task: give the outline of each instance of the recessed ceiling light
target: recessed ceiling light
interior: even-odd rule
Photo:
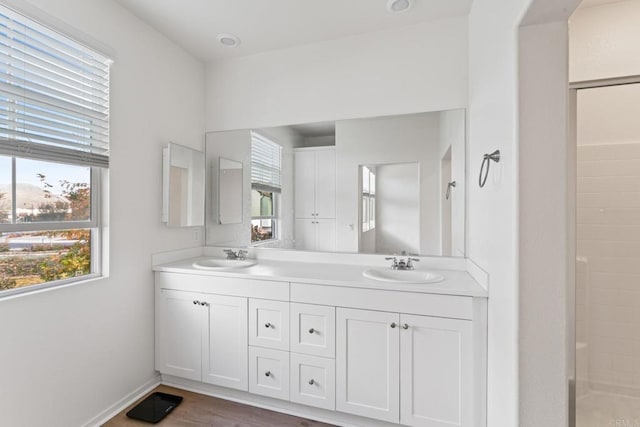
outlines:
[[[387,7],[388,11],[396,13],[401,12],[403,12],[411,8],[412,2],[412,0],[388,0],[387,3]]]
[[[226,33],[222,33],[217,35],[217,39],[223,46],[228,47],[237,47],[240,43],[240,39],[236,36],[232,34]]]

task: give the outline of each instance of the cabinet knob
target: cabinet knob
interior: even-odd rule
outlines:
[[[270,323],[266,323],[265,326],[265,328],[274,328],[274,326]]]
[[[203,306],[207,306],[208,308],[209,304],[208,302],[201,302],[202,307]]]
[[[308,330],[309,334],[312,334],[316,332],[317,331],[313,328],[312,328]]]
[[[397,324],[394,322],[390,324],[391,329],[392,328],[396,328]]]
[[[405,323],[405,324],[402,325],[402,328],[406,330],[407,329],[409,328],[409,325]]]
[[[265,376],[270,377],[272,375],[270,371],[266,371],[268,372],[265,372]]]
[[[193,303],[195,305],[199,304],[200,303],[196,300],[194,300]]]
[[[308,381],[309,385],[314,385],[315,383],[314,379],[312,379]]]

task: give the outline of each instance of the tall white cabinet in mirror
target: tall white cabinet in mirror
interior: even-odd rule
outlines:
[[[192,227],[204,225],[204,207],[205,185],[204,152],[171,143],[163,149],[163,199],[162,220],[170,227]]]
[[[241,224],[243,220],[243,164],[244,163],[220,157],[219,161],[218,192],[219,224]]]
[[[336,201],[336,168],[335,147],[316,147],[312,148],[296,148],[294,157],[295,183],[295,249],[307,250],[335,251],[336,247],[335,229],[336,215],[335,207]]]

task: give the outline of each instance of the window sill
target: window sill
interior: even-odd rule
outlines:
[[[44,283],[41,284],[0,291],[0,302],[7,300],[18,298],[50,291],[74,286],[87,284],[108,278],[108,276],[95,273],[83,276],[80,278],[72,278]]]
[[[267,240],[263,240],[256,242],[252,242],[250,245],[250,247],[255,247],[264,246],[276,243],[282,241],[279,239],[269,239]]]

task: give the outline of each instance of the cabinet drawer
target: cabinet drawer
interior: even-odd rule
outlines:
[[[335,360],[321,357],[291,353],[291,384],[290,401],[329,410],[335,410]]]
[[[290,305],[291,311],[291,351],[306,354],[332,358],[335,358],[335,307],[306,304],[293,303]]]
[[[284,351],[255,347],[249,347],[249,392],[274,398],[289,400],[289,353]]]
[[[249,345],[284,350],[289,350],[289,302],[254,299],[249,299]]]

